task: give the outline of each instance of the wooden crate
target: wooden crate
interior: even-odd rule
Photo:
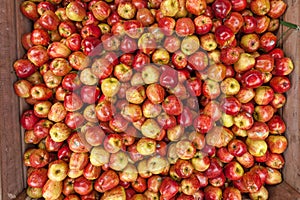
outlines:
[[[23,133],[19,124],[19,114],[26,108],[26,104],[15,95],[13,89],[12,84],[16,81],[16,77],[13,71],[12,64],[16,59],[22,57],[24,51],[20,42],[20,35],[30,31],[31,25],[29,21],[23,17],[19,11],[19,5],[22,0],[0,0],[0,49],[0,143],[0,200],[18,199],[22,200],[26,198],[24,191],[26,184],[25,176],[26,172],[22,162],[22,152],[24,152]],[[295,31],[290,31],[286,36],[285,34],[283,47],[287,55],[293,59],[295,65],[295,69],[291,77],[292,83],[292,88],[288,93],[288,100],[283,112],[283,117],[287,124],[287,130],[286,135],[289,141],[289,145],[285,154],[286,164],[283,170],[284,182],[279,185],[269,188],[270,194],[270,200],[300,200],[300,92],[300,33]],[[299,10],[300,4],[299,0],[287,0],[288,4],[288,9],[284,17],[285,20],[296,24],[300,24],[300,14]]]

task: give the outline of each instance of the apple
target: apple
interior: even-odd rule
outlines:
[[[269,194],[267,189],[263,186],[256,192],[248,194],[250,195],[248,196],[252,199],[267,199],[269,198]]]
[[[231,154],[226,147],[222,147],[218,149],[216,153],[216,155],[220,161],[224,163],[228,163],[232,161],[234,159],[234,155]]]
[[[202,85],[202,93],[204,96],[205,97],[212,100],[216,99],[220,94],[221,92],[219,83],[215,81],[208,79],[204,81]]]
[[[222,199],[222,189],[218,187],[215,187],[210,185],[204,188],[205,199],[209,200],[213,200]]]
[[[260,16],[266,15],[270,10],[270,1],[268,0],[256,0],[250,3],[250,8],[253,13]]]
[[[120,151],[116,153],[112,153],[110,157],[109,163],[109,167],[114,170],[116,171],[120,171],[124,169],[127,166],[128,162],[128,158],[127,154],[121,151]]]
[[[201,114],[195,118],[193,124],[194,127],[196,131],[201,133],[204,134],[211,130],[213,126],[213,123],[211,117],[208,116],[204,114]]]
[[[146,186],[147,188],[147,183],[145,178],[143,178],[140,176],[138,176],[138,177],[135,181],[131,183],[132,188],[138,193],[142,193],[147,189]]]
[[[282,175],[279,170],[268,167],[266,167],[267,171],[267,177],[265,183],[269,185],[274,185],[278,184],[282,182]]]
[[[242,198],[241,190],[240,192],[237,188],[233,187],[226,187],[223,192],[222,195],[223,195],[223,199],[226,200],[241,200]]]
[[[48,178],[53,181],[58,181],[56,182],[63,181],[67,176],[67,174],[69,169],[68,165],[65,161],[61,160],[57,160],[50,163],[49,162],[48,171]]]
[[[51,137],[52,140],[56,142],[62,142],[66,140],[71,134],[71,130],[65,123],[61,122],[57,122],[50,128],[49,133]]]
[[[102,166],[109,163],[110,153],[107,152],[103,147],[100,146],[92,148],[91,152],[90,153],[90,161],[92,165],[97,166]]]
[[[219,148],[227,146],[229,142],[233,139],[234,136],[232,131],[229,129],[225,127],[218,126],[214,126],[211,130],[206,133],[206,138],[205,136],[206,142],[207,144],[215,147]]]
[[[108,152],[111,153],[115,153],[122,149],[123,147],[124,149],[124,143],[123,145],[122,140],[121,135],[113,133],[115,134],[110,134],[106,136],[103,142],[104,149]]]
[[[31,167],[37,168],[41,168],[45,166],[49,163],[50,157],[49,153],[46,150],[42,149],[36,149],[30,153],[29,158],[29,162]]]
[[[121,114],[116,114],[109,122],[109,127],[114,131],[118,133],[123,132],[127,129],[129,122],[125,119],[123,118]]]
[[[283,76],[274,76],[270,81],[270,85],[274,91],[274,92],[279,93],[284,93],[288,91],[291,87],[291,85],[290,81],[287,77]]]
[[[43,186],[42,193],[43,198],[48,199],[58,199],[60,196],[62,192],[63,186],[63,182],[61,181],[53,181],[49,179],[48,179],[45,185]]]
[[[76,52],[71,53],[68,58],[68,60],[73,69],[81,70],[85,69],[89,65],[89,61],[90,61],[86,54],[84,52],[78,51],[74,51]]]
[[[255,109],[254,114],[254,119],[260,122],[266,122],[270,120],[273,116],[275,112],[275,109],[270,105],[263,105],[261,106],[259,105],[254,108]]]
[[[74,182],[74,191],[80,195],[86,195],[90,193],[91,191],[92,193],[93,187],[93,183],[89,180],[84,177],[85,176],[81,176],[81,177],[76,178]]]
[[[184,132],[184,128],[183,126],[178,124],[179,125],[175,125],[174,127],[168,129],[167,132],[167,136],[168,140],[173,141],[177,141],[183,136]]]
[[[178,83],[178,75],[176,70],[166,65],[167,66],[163,66],[162,69],[163,70],[160,76],[159,82],[161,86],[165,87],[166,88],[171,89],[175,88],[175,87]]]
[[[100,176],[94,183],[94,189],[99,192],[101,192],[103,193],[112,189],[117,186],[118,186],[119,182],[119,178],[117,173],[115,171],[111,170],[106,170],[108,171],[104,171]]]
[[[115,199],[125,200],[126,199],[126,195],[127,195],[125,191],[124,187],[120,186],[117,186],[110,190],[105,192],[101,198],[101,200],[108,200],[112,198]]]
[[[232,8],[231,2],[228,0],[218,0],[214,1],[212,5],[212,9],[214,13],[214,15],[218,18],[222,19],[226,18],[226,17],[230,12]]]
[[[269,135],[269,128],[267,124],[263,122],[257,122],[255,121],[253,125],[250,129],[247,130],[247,134],[250,139],[252,139],[265,140]]]
[[[205,171],[209,168],[210,164],[210,160],[208,156],[204,153],[200,151],[197,151],[194,156],[191,160],[192,166],[193,164],[194,169],[200,172],[204,172]]]
[[[30,90],[31,92],[32,85],[29,81],[22,79],[17,81],[16,81],[13,86],[14,87],[14,91],[16,94],[18,96],[22,98],[27,98],[31,97]]]
[[[37,169],[33,169],[33,170],[28,176],[27,180],[27,184],[32,188],[42,188],[44,186],[48,179],[47,174],[47,169],[43,168],[39,168]]]
[[[244,169],[240,163],[236,161],[232,161],[227,164],[226,165],[224,168],[224,173],[226,177],[227,178],[231,180],[238,180],[242,178],[244,174]]]
[[[206,9],[207,5],[206,1],[200,0],[187,0],[185,6],[186,6],[186,11],[187,9],[188,13],[190,13],[194,15],[198,16],[204,13]]]
[[[74,23],[70,21],[63,21],[59,24],[58,28],[58,32],[61,37],[66,38],[67,38],[76,32],[76,28]]]
[[[181,182],[181,192],[186,195],[190,195],[190,196],[197,192],[199,190],[200,186],[200,182],[197,177],[196,175],[192,175],[191,177],[183,179]]]
[[[285,162],[285,161],[282,155],[281,154],[271,153],[268,156],[268,158],[265,163],[268,167],[270,167],[274,169],[280,169],[284,166]]]
[[[137,149],[138,153],[145,156],[154,154],[156,149],[156,142],[155,140],[150,138],[144,138],[146,137],[139,139],[137,143]]]
[[[197,52],[200,46],[200,43],[199,38],[194,35],[190,35],[185,37],[184,37],[181,43],[181,47],[180,48],[183,53],[188,56],[190,56]],[[195,62],[199,62],[202,57],[201,57],[197,59],[196,55],[194,55],[192,60],[194,59],[196,60]],[[201,60],[201,63],[206,62],[206,60]],[[194,61],[190,61],[193,62],[194,62]]]
[[[247,143],[248,150],[250,154],[256,157],[260,157],[265,155],[267,151],[268,147],[266,142],[263,140],[255,140],[248,138],[246,140],[246,145]]]
[[[239,113],[241,108],[241,104],[238,100],[238,99],[232,96],[227,97],[223,98],[220,104],[221,107],[223,111],[224,112],[229,115],[235,116]]]
[[[208,115],[210,118],[211,116],[212,121],[216,121],[220,119],[222,114],[222,112],[219,102],[218,102],[214,100],[209,100],[209,101],[205,106],[203,110],[203,114]]]
[[[243,175],[242,180],[243,181],[245,186],[250,193],[256,192],[259,191],[262,186],[262,183],[260,177],[257,173],[249,171],[250,172],[247,172]]]
[[[138,175],[138,172],[136,166],[132,164],[128,163],[126,167],[121,171],[119,173],[119,177],[121,181],[128,182],[133,182],[137,179]]]
[[[107,3],[103,1],[97,1],[99,2],[95,2],[91,7],[91,10],[95,18],[100,21],[107,19],[111,12],[111,9]]]
[[[42,188],[35,188],[28,186],[26,190],[26,194],[31,198],[42,198]]]
[[[214,178],[209,179],[209,182],[212,186],[217,187],[221,187],[225,184],[226,180],[226,178],[223,172],[220,174],[220,175]]]
[[[260,177],[261,178],[261,182],[264,183],[265,183],[268,173],[267,168],[263,166],[259,165],[253,165],[255,166],[251,167],[250,171],[257,173]]]
[[[222,25],[217,27],[214,34],[215,34],[216,41],[219,47],[222,48],[229,47],[232,42],[234,41],[235,37],[235,36],[232,30],[226,26],[224,25]]]
[[[66,38],[66,45],[70,50],[75,52],[79,51],[81,47],[81,43],[82,37],[81,38],[80,34],[76,33],[74,33],[70,35]]]
[[[170,199],[176,195],[178,193],[179,189],[179,184],[175,181],[172,179],[168,177],[164,178],[159,189],[160,193],[162,198],[169,199]]]
[[[120,2],[117,8],[117,13],[123,18],[127,20],[134,18],[136,14],[137,9],[136,8],[132,2]]]
[[[232,139],[234,140],[231,140],[228,144],[227,148],[229,153],[230,153],[235,156],[239,157],[246,153],[247,151],[247,147],[245,143],[241,140],[237,139]]]
[[[239,163],[245,168],[249,168],[253,166],[255,161],[254,157],[248,152],[247,152],[241,156],[237,157],[236,158]]]
[[[82,170],[83,170],[88,163],[89,158],[87,153],[75,153],[73,152],[70,157],[69,165],[69,169]]]
[[[280,18],[278,17],[282,16],[286,9],[287,8],[287,4],[285,2],[281,2],[275,1],[274,2],[270,1],[270,9],[268,13],[266,14],[272,18]]]
[[[284,152],[286,150],[288,142],[287,143],[287,138],[285,136],[277,135],[270,135],[266,140],[267,143],[269,148],[270,152],[280,154]]]
[[[226,15],[229,15],[225,21],[224,20],[224,24],[232,30],[235,34],[239,32],[241,29],[244,23],[244,19],[242,15],[238,12],[230,12],[232,13]],[[225,8],[224,10],[226,10]]]
[[[221,49],[221,52],[220,59],[223,63],[227,65],[231,65],[235,63],[239,60],[240,54],[240,53],[237,47],[229,47]]]
[[[94,180],[98,178],[100,176],[101,172],[101,168],[100,166],[96,166],[92,164],[91,163],[90,161],[85,167],[84,170],[83,175],[86,179],[90,180]]]
[[[204,15],[200,15],[194,18],[195,29],[195,32],[200,35],[203,35],[209,32],[212,28],[212,19],[208,16]]]

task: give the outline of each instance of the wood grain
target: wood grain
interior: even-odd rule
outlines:
[[[288,56],[291,57],[294,63],[295,68],[291,76],[292,88],[287,94],[287,101],[286,105],[283,110],[283,118],[287,124],[287,128],[286,135],[288,139],[289,143],[288,149],[285,153],[286,164],[283,171],[285,181],[299,192],[300,192],[300,127],[300,92],[299,94],[300,86],[300,57],[299,59],[300,51],[300,32],[294,31],[294,30],[288,32],[283,41],[283,47],[287,57]],[[284,20],[296,24],[300,25],[300,14],[299,9],[300,1],[294,0],[288,0],[288,9],[285,14]]]
[[[24,27],[26,23],[21,23],[17,21],[21,19],[16,14],[16,10],[20,9],[18,6],[21,1],[12,1],[0,0],[0,25],[1,29],[0,34],[0,42],[1,46],[0,57],[0,129],[0,161],[1,159],[0,168],[0,199],[6,200],[13,199],[23,190],[25,185],[23,179],[22,148],[22,143],[20,127],[19,122],[18,124],[20,109],[18,97],[15,95],[12,86],[16,79],[12,66],[13,62],[19,57],[22,50],[18,44],[18,39],[20,35],[19,29],[25,31]],[[17,24],[24,24],[18,27]]]
[[[279,185],[274,186],[270,187],[268,187],[269,195],[269,199],[272,200],[300,200],[300,194],[289,185],[286,183],[284,182]]]

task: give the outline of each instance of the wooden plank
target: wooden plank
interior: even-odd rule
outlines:
[[[15,23],[22,18],[16,16],[16,10],[18,10],[18,6],[21,1],[12,1],[0,0],[1,7],[0,10],[0,28],[1,26],[0,39],[1,48],[0,55],[0,119],[0,161],[1,159],[0,168],[0,199],[6,200],[9,199],[14,199],[25,187],[23,176],[24,173],[22,159],[22,141],[19,122],[18,124],[20,110],[18,97],[14,93],[12,85],[16,81],[16,77],[13,71],[12,65],[15,60],[19,57],[22,50],[18,44],[18,39],[20,32],[17,30],[22,30],[26,23],[19,27],[15,25],[23,23]]]
[[[288,139],[289,143],[288,149],[285,153],[286,164],[283,170],[284,178],[285,181],[299,192],[300,192],[300,153],[300,112],[300,95],[299,91],[300,87],[300,57],[299,59],[300,51],[300,35],[299,31],[293,31],[288,32],[283,41],[284,43],[284,50],[287,56],[291,57],[294,62],[295,69],[291,76],[292,87],[286,96],[288,96],[286,105],[283,111],[283,117],[287,124],[287,128],[286,135]],[[294,0],[288,0],[288,9],[285,14],[284,20],[293,23],[300,25],[300,13],[299,11],[300,1]],[[283,29],[286,30],[286,28]]]
[[[289,200],[300,200],[300,194],[289,185],[285,182],[284,182],[280,184],[275,186],[269,187],[268,186],[269,195],[269,199],[272,200],[284,200],[282,199]]]
[[[18,0],[15,0],[16,4],[15,2],[16,7],[15,7],[16,27],[16,33],[17,49],[16,54],[17,52],[17,58],[20,58],[24,56],[25,51],[22,45],[21,40],[21,36],[22,34],[30,32],[32,29],[32,24],[30,20],[23,16],[19,9],[19,6],[22,1]],[[29,108],[29,105],[23,99],[19,99],[19,113],[21,113]],[[24,129],[21,128],[20,135],[21,133],[21,154],[24,152],[27,146],[23,141],[24,141]],[[26,168],[23,164],[22,166],[22,169],[23,173],[21,177],[20,175],[20,179],[23,179],[24,185],[25,188],[26,186]]]

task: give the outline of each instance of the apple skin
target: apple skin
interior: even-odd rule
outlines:
[[[283,15],[283,14],[285,11],[287,7],[287,4],[284,2],[276,2],[278,1],[272,2],[271,0],[270,5],[270,11],[268,12],[268,16],[272,17],[273,18],[278,18]]]
[[[161,185],[159,189],[161,196],[162,197],[165,199],[170,199],[176,195],[179,190],[179,184],[175,181],[169,177],[165,177],[167,178],[164,178]]]
[[[262,85],[263,84],[263,80],[262,73],[260,71],[256,70],[250,70],[246,72],[242,75],[242,85],[247,88],[256,88]]]
[[[112,170],[107,170],[106,172],[105,170],[95,182],[94,185],[94,189],[99,192],[103,192],[102,193],[110,190],[115,187],[119,184],[119,178],[116,172]]]
[[[218,187],[215,187],[210,185],[204,188],[205,198],[205,199],[209,200],[213,200],[222,199],[222,189]]]
[[[244,174],[244,170],[240,163],[239,163],[236,161],[232,161],[228,163],[224,168],[224,173],[226,177],[227,178],[231,180],[238,180],[242,178]]]
[[[50,155],[49,154],[46,150],[42,149],[36,149],[32,152],[31,153],[29,157],[30,166],[36,168],[41,168],[45,166],[49,163],[50,159]]]
[[[181,191],[183,194],[191,196],[192,195],[198,191],[200,187],[200,182],[197,177],[196,175],[192,175],[191,177],[184,179],[181,181]]]
[[[277,135],[271,135],[266,139],[270,152],[279,154],[283,153],[286,149],[288,144],[287,140],[285,136]]]
[[[74,184],[74,191],[80,195],[86,195],[90,193],[91,191],[92,193],[93,187],[92,182],[84,177],[85,176],[81,176],[81,177],[75,179]]]
[[[267,177],[265,183],[269,185],[274,185],[278,184],[282,182],[282,175],[280,171],[279,170],[268,167],[266,167],[267,171]]]
[[[238,99],[232,96],[230,97],[226,97],[223,99],[222,100],[220,104],[221,108],[222,108],[223,112],[229,115],[235,116],[236,115],[240,112],[241,107],[241,103],[238,100]]]
[[[242,181],[243,181],[245,186],[250,193],[256,192],[262,187],[262,183],[259,175],[256,173],[249,171],[250,172],[246,172],[243,176]]]
[[[250,171],[257,173],[260,177],[261,179],[262,184],[263,183],[265,183],[268,173],[267,168],[263,166],[257,165],[253,165],[255,166],[251,167]]]
[[[207,133],[206,134],[206,143],[211,146],[219,148],[227,146],[229,142],[233,139],[234,135],[232,131],[229,129],[225,127],[221,126],[215,126]]]
[[[247,147],[245,143],[241,140],[237,139],[234,139],[230,141],[227,147],[228,148],[228,152],[235,156],[241,156],[245,153],[247,152]]]
[[[197,16],[194,20],[195,28],[195,32],[200,35],[203,35],[209,32],[212,28],[212,19],[208,16],[204,15],[201,15]]]
[[[283,76],[274,76],[270,81],[270,86],[273,88],[274,92],[279,93],[284,93],[288,91],[291,87],[291,83],[289,79],[287,77]]]
[[[214,178],[218,176],[222,173],[222,166],[221,166],[216,158],[211,158],[211,162],[209,168],[204,172],[204,176],[205,174],[209,179]]]
[[[235,37],[235,36],[232,30],[226,26],[224,25],[220,25],[222,26],[218,26],[215,31],[215,35],[216,41],[219,47],[222,48],[229,47],[232,42],[234,41]]]
[[[241,192],[236,188],[234,187],[226,187],[224,190],[222,196],[223,194],[223,199],[226,200],[241,200],[242,198]]]
[[[283,134],[285,132],[286,128],[285,122],[283,120],[279,115],[274,115],[267,123],[267,124],[269,128],[270,133],[275,134]]]
[[[254,139],[259,139],[263,140],[267,138],[269,135],[269,128],[267,124],[263,122],[254,122],[253,126],[249,129],[247,130],[247,134],[249,138]]]
[[[58,199],[62,192],[63,187],[63,183],[60,181],[61,182],[53,181],[49,179],[50,180],[47,180],[46,184],[43,186],[42,193],[43,198],[48,199]]]
[[[212,10],[213,10],[216,17],[222,19],[226,18],[226,17],[230,12],[232,8],[231,2],[228,0],[217,0],[213,2],[212,6]]]
[[[246,139],[246,145],[247,143],[248,150],[250,154],[256,157],[260,157],[265,155],[267,151],[268,147],[266,142],[263,140],[253,140],[249,138]]]
[[[195,15],[198,16],[204,13],[206,9],[207,5],[206,1],[200,0],[187,0],[186,3],[186,10],[190,13]]]
[[[28,185],[33,188],[42,188],[44,186],[48,179],[47,174],[47,169],[43,168],[39,168],[37,169],[33,169],[33,171],[28,175],[27,182]]]

